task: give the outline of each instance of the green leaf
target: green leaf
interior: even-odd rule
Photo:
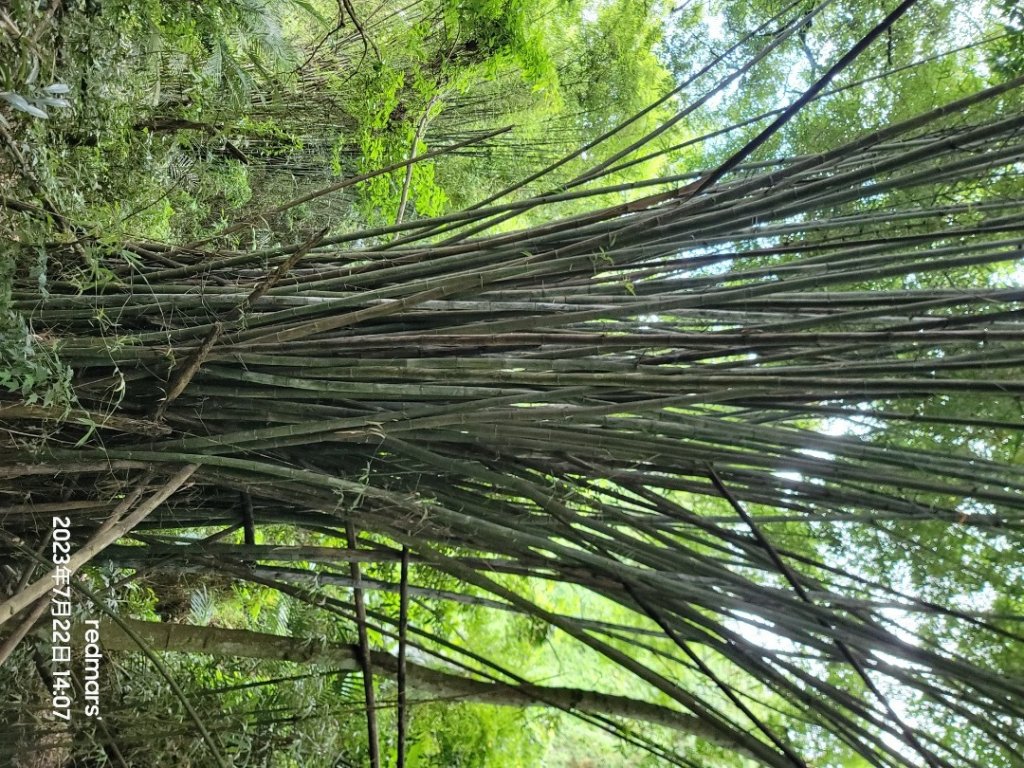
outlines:
[[[28,102],[25,98],[18,94],[13,92],[0,92],[0,97],[7,101],[14,108],[42,119],[47,119],[48,115],[45,111]]]

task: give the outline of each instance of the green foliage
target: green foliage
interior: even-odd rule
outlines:
[[[5,391],[19,395],[22,401],[29,405],[39,404],[47,408],[69,409],[76,400],[71,387],[72,370],[60,362],[55,348],[34,334],[24,317],[6,308],[0,308],[0,387]]]
[[[672,87],[671,77],[655,52],[663,37],[662,21],[651,4],[637,0],[617,0],[599,6],[596,19],[580,25],[578,53],[567,62],[565,80],[572,83],[572,91],[594,132],[610,128],[646,106]],[[658,123],[657,113],[641,124],[648,129]]]
[[[49,117],[50,111],[66,109],[70,104],[66,97],[70,89],[66,83],[53,81],[53,55],[40,42],[36,27],[35,3],[24,0],[15,0],[8,4],[0,18],[0,100],[14,110],[16,114],[45,120]],[[6,121],[0,112],[0,120]]]
[[[417,707],[408,753],[410,765],[425,768],[523,768],[536,765],[542,752],[539,744],[531,735],[525,711],[513,708],[478,705],[471,706],[438,702]]]
[[[538,90],[544,89],[557,90],[558,78],[551,51],[544,38],[545,27],[538,21],[554,10],[526,0],[457,0],[444,4],[446,27],[452,47],[449,56],[475,62],[483,62],[488,75],[494,76],[503,67],[511,66],[520,70],[524,79]]]
[[[993,67],[1006,78],[1018,76],[1024,71],[1024,11],[1016,0],[1002,0],[996,4],[999,14],[999,25],[1007,36],[995,42],[991,49],[989,59]]]
[[[418,72],[410,73],[382,63],[373,67],[372,73],[365,81],[365,94],[352,111],[358,126],[356,133],[360,152],[359,169],[365,172],[406,160],[428,150],[421,137],[421,127],[442,109],[436,84]],[[360,209],[367,221],[385,223],[394,222],[400,203],[407,169],[401,168],[388,174],[380,175],[360,183],[358,187]],[[448,198],[436,182],[434,163],[420,162],[412,166],[408,195],[420,217],[438,215],[444,210]],[[332,169],[340,176],[340,141],[332,149]]]

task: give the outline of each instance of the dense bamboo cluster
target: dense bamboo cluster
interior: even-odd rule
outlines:
[[[100,262],[111,278],[87,291],[75,280],[52,281],[44,298],[26,285],[12,297],[41,345],[50,345],[74,372],[75,405],[66,413],[7,400],[0,408],[6,434],[0,464],[3,528],[29,542],[41,539],[49,512],[69,513],[82,542],[130,494],[158,493],[166,477],[195,465],[195,474],[136,530],[143,547],[113,547],[103,556],[128,567],[164,564],[272,585],[301,598],[312,576],[293,561],[317,563],[316,585],[352,586],[353,578],[332,568],[361,556],[353,547],[303,549],[203,543],[154,534],[176,528],[286,525],[345,541],[346,525],[363,533],[364,559],[393,559],[408,545],[417,565],[456,577],[466,592],[428,594],[537,616],[635,674],[698,736],[772,766],[804,765],[779,714],[817,738],[833,738],[877,766],[976,766],[1021,758],[1024,681],[989,670],[991,648],[1021,647],[1015,622],[918,594],[896,575],[886,578],[794,545],[803,535],[841,540],[853,530],[871,530],[896,550],[971,537],[977,558],[1019,546],[1024,510],[1021,467],[964,448],[974,439],[1018,439],[1022,424],[1001,417],[1024,396],[1024,292],[1007,267],[1020,260],[1024,207],[1015,186],[1024,156],[1019,79],[815,154],[727,164],[716,171],[652,181],[646,198],[627,188],[588,187],[360,233],[309,232],[286,245],[258,252],[234,250],[229,237],[184,245],[118,242]],[[576,584],[636,612],[636,628],[550,612],[508,576]],[[494,223],[557,200],[621,193],[624,203],[527,229],[495,229]],[[501,682],[528,682],[445,639],[411,628],[410,643],[447,644],[449,657]],[[915,431],[948,435],[948,450],[910,445]],[[674,750],[649,742],[646,747],[681,766],[695,764]],[[966,735],[959,749],[936,729],[939,722]],[[394,635],[397,617],[377,614],[367,620]],[[941,404],[971,398],[983,404],[973,413]],[[325,605],[351,618],[343,600],[319,596]],[[781,714],[758,704],[775,694]],[[621,722],[593,715],[605,727],[621,731]]]

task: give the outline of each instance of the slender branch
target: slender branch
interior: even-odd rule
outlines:
[[[405,768],[408,717],[407,696],[407,662],[406,658],[409,604],[408,586],[409,568],[409,547],[403,545],[400,574],[400,598],[398,632],[397,687],[398,727],[396,768]]]
[[[353,586],[353,600],[356,617],[359,643],[359,657],[363,680],[368,738],[369,759],[372,768],[380,768],[379,742],[373,677],[372,658],[367,629],[365,601],[362,588],[359,563],[354,560],[349,563]],[[353,522],[349,521],[345,524],[349,549],[358,549],[358,540]]]

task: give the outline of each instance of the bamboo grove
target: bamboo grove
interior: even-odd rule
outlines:
[[[1024,78],[1012,79],[809,154],[789,155],[775,137],[809,103],[829,96],[845,66],[877,41],[912,3],[903,3],[791,105],[761,119],[744,144],[717,167],[617,186],[601,181],[620,158],[605,158],[576,183],[520,200],[507,191],[461,212],[358,232],[304,231],[277,247],[247,251],[230,238],[252,222],[233,222],[205,241],[178,244],[131,240],[88,244],[109,279],[90,287],[62,277],[82,255],[81,245],[53,245],[48,256],[54,274],[43,297],[27,280],[15,285],[11,307],[30,319],[34,340],[70,368],[75,402],[67,409],[3,396],[0,481],[4,558],[23,568],[47,534],[50,513],[70,514],[81,561],[242,580],[279,590],[363,631],[361,643],[334,653],[352,667],[468,697],[508,697],[565,709],[675,765],[700,766],[704,759],[652,736],[636,723],[665,725],[734,757],[769,766],[831,765],[852,754],[873,766],[1010,766],[1024,759],[1024,641],[1013,599],[982,611],[955,596],[1019,589],[1024,473],[1005,451],[969,449],[980,441],[1004,447],[1021,439],[1024,288],[1007,277],[1023,252]],[[544,622],[644,681],[646,700],[546,690],[515,665],[362,603],[365,589],[485,605]],[[635,613],[632,626],[550,611],[538,594],[545,583],[571,584]],[[845,548],[859,560],[867,543],[946,570],[947,595],[904,573],[836,557]],[[0,607],[4,630],[23,625],[48,576],[41,571]],[[415,668],[367,646],[366,630],[444,662],[444,669]],[[108,626],[111,642],[169,647],[157,626],[123,621]],[[347,545],[260,545],[252,532],[277,525]],[[565,201],[592,200],[594,209],[517,229],[516,218]],[[401,584],[366,580],[359,563],[402,562]],[[682,117],[733,81],[689,84]],[[446,591],[416,585],[416,574],[444,574],[462,586]],[[351,178],[268,212],[294,209],[356,182]],[[208,733],[212,764],[231,764],[229,751]],[[178,535],[189,527],[221,530],[204,541]],[[805,21],[797,14],[775,36],[785,42]],[[655,134],[634,151],[658,151]],[[43,213],[22,203],[18,215]]]

